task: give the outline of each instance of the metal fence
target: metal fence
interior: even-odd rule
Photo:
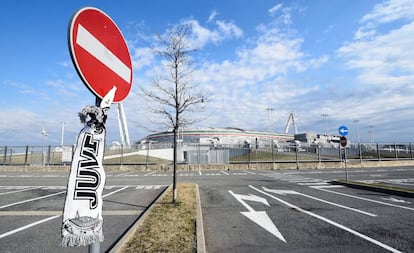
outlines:
[[[288,143],[274,144],[253,146],[249,145],[202,145],[196,144],[179,146],[179,162],[186,164],[222,164],[284,162],[312,162],[343,161],[345,150],[338,144],[321,145]],[[74,146],[0,146],[0,165],[6,166],[10,165],[19,166],[45,166],[66,165],[71,164]],[[104,165],[129,165],[172,164],[172,144],[143,144],[130,148],[126,148],[122,146],[108,147],[105,152]],[[360,144],[348,144],[346,148],[347,159],[366,161],[376,161],[414,159],[413,145],[409,143],[362,143]]]

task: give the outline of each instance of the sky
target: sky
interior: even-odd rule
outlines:
[[[339,126],[346,125],[349,130],[348,139],[355,142],[359,134],[361,142],[412,142],[414,121],[414,1],[410,0],[338,0],[334,1],[316,0],[279,1],[263,0],[258,1],[236,0],[184,0],[120,1],[41,0],[37,1],[7,0],[1,2],[0,75],[0,145],[60,145],[63,137],[64,145],[73,145],[82,126],[77,114],[84,106],[94,104],[95,99],[79,78],[70,57],[67,32],[72,15],[82,7],[91,6],[101,9],[113,19],[125,37],[133,63],[133,85],[127,98],[123,101],[130,137],[132,143],[155,131],[167,130],[150,122],[152,115],[147,111],[140,88],[148,87],[162,63],[150,50],[157,34],[165,34],[169,27],[184,23],[191,25],[192,31],[188,40],[197,51],[192,55],[194,62],[193,83],[211,96],[201,115],[204,120],[191,127],[197,128],[214,127],[235,127],[248,130],[284,132],[290,112],[293,112],[298,132],[328,133],[337,135]],[[107,123],[107,144],[120,140],[116,106],[112,106]],[[42,129],[46,130],[47,136],[42,135]]]

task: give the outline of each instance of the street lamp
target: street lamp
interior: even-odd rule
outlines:
[[[356,130],[357,138],[357,142],[360,143],[360,139],[359,126],[359,120],[354,120],[354,122],[356,125]]]
[[[374,126],[372,125],[369,126],[370,129],[371,143],[374,143],[374,129],[373,131]]]
[[[47,133],[47,132],[45,128],[42,128],[41,135],[42,133],[42,164],[45,165],[45,161],[44,146],[44,142],[45,136],[46,138],[48,134]]]
[[[326,123],[328,115],[327,113],[324,113],[320,115],[323,117],[324,121],[324,128],[326,129],[324,129],[326,137],[328,136],[328,133]]]
[[[272,113],[274,110],[274,108],[268,108],[266,109],[269,113],[269,132],[273,132],[273,128],[272,123],[273,119],[272,118]]]

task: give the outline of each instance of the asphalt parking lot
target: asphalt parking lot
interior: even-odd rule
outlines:
[[[178,182],[193,182],[199,185],[202,208],[205,238],[207,252],[311,252],[412,252],[414,248],[414,221],[412,217],[414,210],[414,200],[410,198],[329,184],[330,180],[344,178],[344,170],[331,170],[222,171],[178,171]],[[30,173],[2,172],[0,178],[0,252],[86,252],[86,247],[60,249],[60,227],[67,173],[37,172]],[[104,228],[105,240],[101,245],[101,253],[110,250],[126,231],[150,204],[172,181],[172,172],[152,171],[150,172],[108,172],[106,186],[104,190]],[[399,185],[414,185],[414,168],[408,167],[394,168],[356,169],[351,170],[349,175],[351,180],[379,180]]]

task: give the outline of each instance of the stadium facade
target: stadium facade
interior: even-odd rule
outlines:
[[[178,140],[184,144],[211,144],[220,146],[233,145],[244,145],[249,144],[253,145],[255,144],[260,146],[274,144],[280,142],[288,142],[294,140],[294,134],[284,133],[276,133],[256,131],[249,131],[237,128],[232,128],[213,128],[191,129],[184,129],[179,131],[178,136]],[[138,142],[140,144],[150,143],[167,144],[173,143],[173,133],[170,131],[165,131],[152,134],[145,137]]]

